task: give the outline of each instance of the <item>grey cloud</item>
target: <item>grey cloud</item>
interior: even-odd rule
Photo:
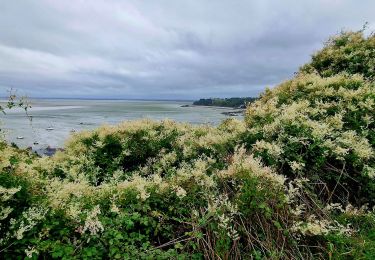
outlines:
[[[93,0],[89,1],[22,0],[18,1],[0,1],[0,95],[12,87],[29,96],[40,97],[167,98],[171,99],[222,96],[253,96],[258,94],[267,86],[272,86],[292,76],[299,66],[308,61],[312,53],[320,48],[327,38],[343,29],[360,29],[365,22],[369,22],[369,31],[375,30],[375,2],[371,0],[357,1],[342,0],[272,1],[259,0],[255,1],[176,1],[168,0],[147,1]]]

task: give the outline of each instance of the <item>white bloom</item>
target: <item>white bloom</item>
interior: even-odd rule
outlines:
[[[374,179],[375,179],[375,168],[371,167],[367,165],[365,166],[364,167],[363,171],[369,178]]]
[[[291,161],[293,162],[289,162],[289,164],[291,168],[294,172],[301,171],[305,166],[305,164],[301,162]]]
[[[109,210],[113,213],[119,214],[120,210],[119,209],[116,205],[116,204],[113,203],[111,207],[111,210]]]
[[[91,235],[95,235],[100,232],[104,232],[104,228],[101,222],[99,221],[98,216],[101,212],[99,205],[98,205],[94,207],[92,211],[88,213],[88,215],[84,224],[83,231],[81,232],[89,231]]]
[[[29,245],[28,249],[25,249],[25,254],[26,254],[28,258],[32,258],[32,257],[34,253],[37,254],[39,253],[38,250],[35,249],[35,247],[30,247]]]
[[[180,199],[186,196],[186,192],[182,187],[178,187],[176,190],[176,194],[178,198],[179,197]]]

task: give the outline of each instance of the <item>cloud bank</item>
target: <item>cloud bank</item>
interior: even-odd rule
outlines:
[[[147,98],[170,99],[193,99],[204,97],[255,96],[267,86],[272,86],[292,76],[298,67],[310,59],[310,54],[319,49],[327,38],[343,29],[359,29],[368,21],[369,32],[375,29],[375,0],[354,1],[334,0],[238,1],[187,1],[157,0],[153,1],[85,0],[66,1],[46,0],[21,0],[17,1],[0,1],[0,95],[11,87],[31,97]]]

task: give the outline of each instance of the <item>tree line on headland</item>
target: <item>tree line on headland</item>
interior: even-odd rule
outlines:
[[[194,101],[192,105],[203,106],[212,106],[223,107],[242,108],[246,108],[247,105],[257,99],[256,97],[234,97],[230,98],[215,98],[199,99],[198,101]]]

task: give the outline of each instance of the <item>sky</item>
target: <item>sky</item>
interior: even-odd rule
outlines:
[[[71,1],[49,0],[0,0],[0,96],[6,95],[6,91],[13,87],[21,95],[32,97],[153,99],[192,99],[214,97],[256,96],[267,87],[271,87],[293,76],[300,66],[309,61],[313,53],[321,48],[328,37],[343,30],[359,30],[368,21],[368,31],[375,30],[375,0],[272,0],[147,0],[77,0]]]

